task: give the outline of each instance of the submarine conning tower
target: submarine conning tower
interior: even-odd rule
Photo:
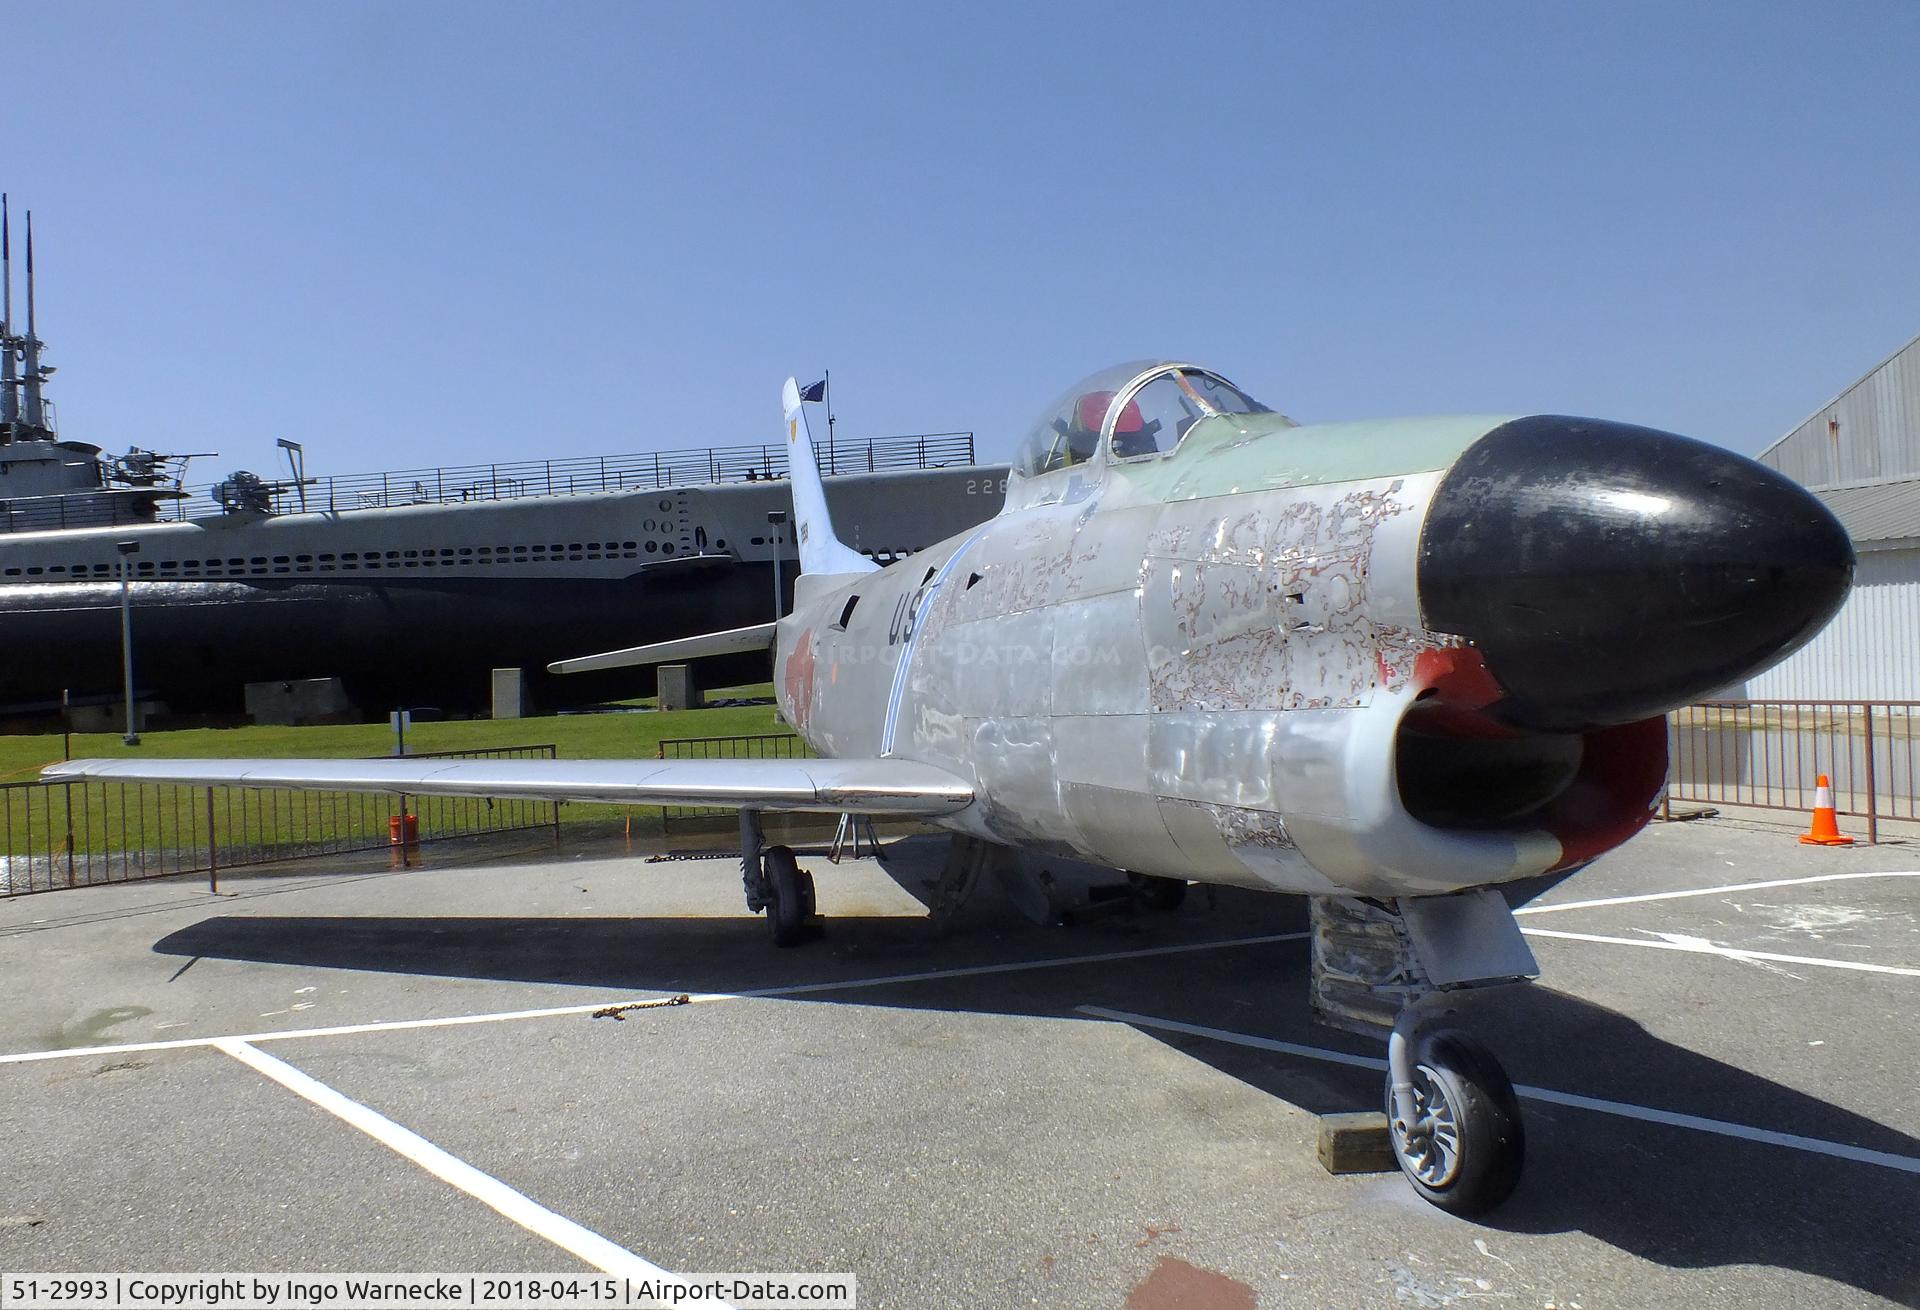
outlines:
[[[34,261],[31,212],[26,215],[25,268],[26,319],[23,332],[14,319],[12,299],[10,205],[6,196],[0,193],[0,444],[56,440],[51,411],[43,396],[43,384],[53,370],[41,364],[40,353],[44,344],[37,336]]]
[[[184,498],[174,463],[184,468],[185,458],[132,449],[123,457],[105,458],[100,446],[60,437],[54,406],[44,395],[44,384],[56,370],[42,362],[43,343],[37,332],[35,254],[30,210],[25,227],[25,322],[14,318],[10,198],[0,192],[0,534],[96,526],[138,526],[158,522],[160,501]]]

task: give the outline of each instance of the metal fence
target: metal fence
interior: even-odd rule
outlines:
[[[810,758],[815,754],[802,738],[793,733],[775,733],[708,737],[662,739],[658,744],[657,756],[661,759],[737,759]],[[661,816],[663,832],[676,820],[734,814],[735,810],[711,807],[661,806]]]
[[[1819,775],[1829,776],[1838,813],[1865,819],[1868,842],[1877,841],[1881,819],[1920,821],[1920,745],[1915,738],[1920,725],[1920,701],[1727,700],[1702,702],[1669,715],[1669,799],[1721,806],[1809,810]]]
[[[551,801],[450,797],[405,797],[396,794],[198,786],[86,780],[67,782],[30,781],[0,784],[0,896],[194,873],[381,848],[389,845],[390,819],[407,811],[417,815],[419,842],[546,827],[557,829],[558,809]],[[543,745],[417,754],[409,758],[492,759],[555,758],[556,747]]]

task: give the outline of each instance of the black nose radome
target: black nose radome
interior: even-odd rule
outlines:
[[[1816,498],[1784,475],[1723,449],[1671,434],[1621,423],[1538,415],[1506,423],[1475,442],[1443,476],[1422,532],[1419,590],[1428,627],[1472,640],[1508,698],[1494,711],[1513,725],[1575,731],[1652,717],[1764,669],[1811,638],[1839,608],[1851,582],[1855,556],[1844,528]]]

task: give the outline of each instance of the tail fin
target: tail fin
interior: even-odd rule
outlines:
[[[797,382],[790,376],[783,387],[783,405],[788,429],[790,478],[798,550],[802,574],[848,574],[875,571],[879,566],[843,543],[835,536]]]

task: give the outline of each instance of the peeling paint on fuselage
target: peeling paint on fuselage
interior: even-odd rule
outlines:
[[[1417,656],[1459,640],[1423,629],[1415,586],[1420,526],[1438,476],[1466,446],[1503,420],[1477,417],[1295,427],[1272,415],[1238,415],[1198,423],[1175,454],[1138,462],[1086,464],[1011,483],[1007,508],[982,528],[869,575],[803,584],[798,612],[781,623],[782,668],[795,667],[791,643],[805,643],[808,677],[781,683],[785,714],[823,754],[892,755],[929,762],[975,780],[981,799],[944,823],[974,835],[1148,873],[1303,892],[1442,890],[1549,868],[1555,844],[1491,833],[1462,838],[1417,824],[1400,807],[1390,765],[1392,733],[1415,693]],[[827,623],[859,597],[844,630]]]

